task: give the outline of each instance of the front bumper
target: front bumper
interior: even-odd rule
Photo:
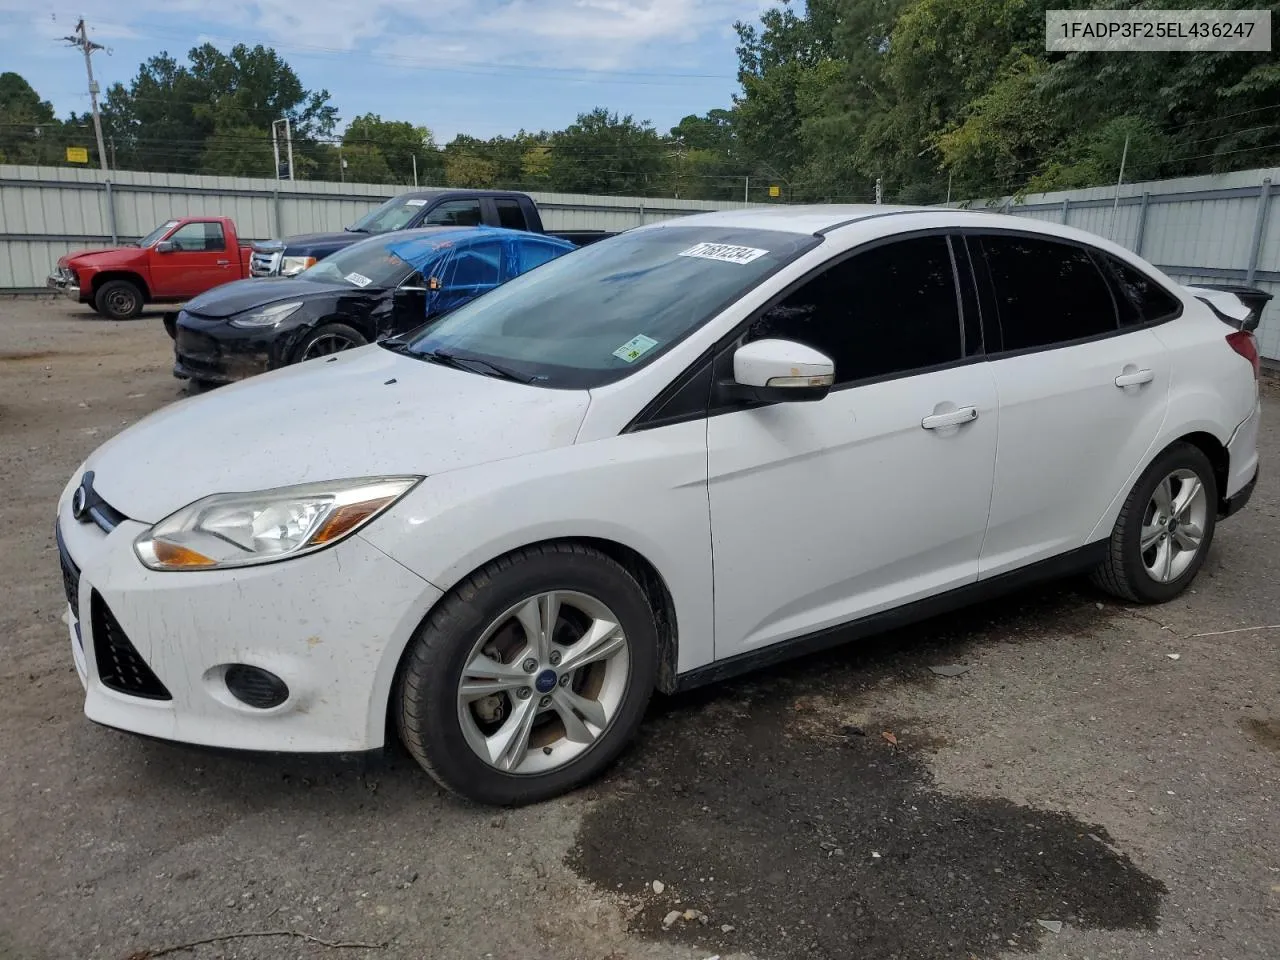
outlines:
[[[56,270],[46,278],[46,287],[62,294],[68,299],[77,302],[82,302],[81,289],[74,275],[64,274]]]
[[[146,525],[127,519],[105,534],[96,524],[76,522],[64,495],[57,526],[73,659],[85,691],[85,715],[99,724],[152,737],[213,747],[278,752],[353,752],[380,748],[384,741],[388,701],[400,652],[441,592],[356,535],[327,550],[292,560],[236,570],[196,572],[153,572],[140,565],[131,546]],[[255,709],[233,698],[222,679],[228,664],[259,666],[285,680],[289,698],[275,708]]]
[[[174,338],[175,360],[173,372],[175,377],[217,383],[231,383],[286,365],[288,348],[292,341],[288,329],[274,328],[253,329],[236,327],[224,320],[203,318],[183,311],[177,315]]]

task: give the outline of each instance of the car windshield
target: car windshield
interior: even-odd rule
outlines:
[[[689,225],[637,230],[578,250],[512,280],[417,332],[397,349],[429,359],[468,360],[502,369],[532,384],[556,388],[587,389],[618,380],[655,359],[788,262],[822,242],[819,237],[772,231]]]
[[[403,260],[389,252],[389,246],[403,240],[403,236],[402,237],[371,238],[338,251],[299,274],[301,278],[317,282],[328,283],[340,282],[359,288],[387,288],[397,286],[412,272],[412,268]]]
[[[346,228],[349,231],[375,234],[404,229],[429,201],[419,198],[393,198],[379,206]]]
[[[144,248],[152,246],[180,221],[174,220],[170,220],[157,227],[138,242],[138,246]]]

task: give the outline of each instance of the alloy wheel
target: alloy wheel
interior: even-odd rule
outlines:
[[[1206,490],[1198,475],[1190,469],[1180,468],[1166,475],[1156,487],[1144,513],[1139,546],[1143,565],[1148,575],[1158,583],[1170,583],[1183,575],[1195,560],[1203,546],[1209,506]]]
[[[617,616],[599,599],[574,591],[551,591],[532,596],[506,610],[485,629],[468,654],[457,688],[457,714],[465,742],[485,763],[505,773],[519,775],[545,774],[571,763],[597,743],[621,709],[632,670],[629,643]]]
[[[357,345],[341,334],[332,333],[322,335],[311,341],[303,352],[300,360],[304,361],[318,357],[332,355],[352,348]]]

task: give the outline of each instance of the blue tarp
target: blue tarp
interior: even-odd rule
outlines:
[[[391,243],[385,249],[421,272],[428,289],[426,311],[428,315],[437,315],[452,309],[516,276],[575,249],[572,243],[552,237],[527,232],[481,226],[445,229]]]

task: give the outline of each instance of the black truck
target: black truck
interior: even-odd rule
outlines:
[[[486,225],[546,234],[537,206],[531,197],[520,192],[455,189],[424,189],[405,193],[388,200],[340,232],[302,235],[254,244],[250,264],[251,277],[293,276],[335,252],[370,235],[420,227]],[[583,230],[547,234],[582,246],[614,235],[605,231]]]

